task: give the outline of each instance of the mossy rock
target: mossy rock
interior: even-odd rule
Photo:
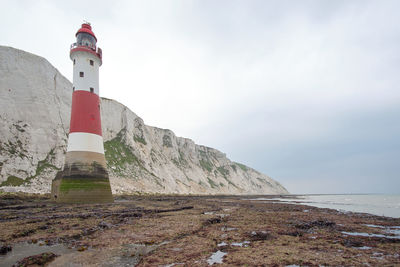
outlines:
[[[110,183],[108,178],[86,178],[66,177],[62,177],[57,182],[57,177],[53,182],[53,186],[59,187],[52,189],[52,194],[55,194],[54,198],[57,202],[62,203],[108,203],[113,202],[113,200]]]
[[[14,176],[9,176],[6,181],[4,181],[0,184],[0,188],[2,186],[18,186],[22,185],[25,181],[21,178]]]
[[[60,192],[67,192],[71,190],[77,190],[90,191],[94,189],[106,189],[110,188],[110,186],[109,179],[104,179],[98,178],[100,179],[92,178],[64,178],[61,180],[60,187]]]

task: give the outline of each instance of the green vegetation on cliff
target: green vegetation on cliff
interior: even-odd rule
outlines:
[[[246,172],[247,170],[248,172],[248,167],[240,163],[235,162],[235,164],[241,168],[242,170]]]
[[[211,172],[213,168],[213,163],[212,165],[211,161],[202,159],[199,162],[201,167],[205,170],[208,170],[206,171]]]
[[[115,174],[121,177],[125,177],[127,175],[126,170],[132,165],[139,167],[139,174],[141,170],[152,178],[159,187],[165,188],[161,181],[161,179],[152,172],[145,168],[140,160],[133,153],[131,147],[127,145],[123,139],[126,129],[122,129],[117,135],[116,137],[108,141],[104,142],[105,154],[106,159],[108,168]],[[129,177],[138,177],[138,174],[134,174]],[[150,154],[155,158],[154,152]]]
[[[9,176],[6,181],[4,181],[0,184],[0,188],[2,186],[17,186],[30,183],[31,181],[32,180],[41,174],[46,170],[49,169],[59,170],[61,169],[57,167],[50,163],[54,158],[55,157],[54,148],[47,154],[47,155],[45,159],[38,161],[38,163],[36,167],[35,174],[24,179],[14,176]]]
[[[128,165],[134,163],[141,165],[138,159],[132,152],[130,147],[126,145],[122,139],[123,133],[124,133],[124,129],[118,133],[116,137],[104,143],[105,155],[107,162],[108,167],[114,172],[119,175],[122,175]]]
[[[23,184],[24,182],[24,180],[18,177],[14,176],[9,176],[6,181],[4,181],[0,184],[0,188],[2,186],[18,186]]]

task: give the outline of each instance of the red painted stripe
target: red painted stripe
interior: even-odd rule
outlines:
[[[72,97],[72,105],[70,127],[70,133],[77,132],[83,132],[96,134],[102,136],[101,122],[100,111],[100,101],[99,96],[93,93],[88,92],[79,90],[80,91],[74,91]]]

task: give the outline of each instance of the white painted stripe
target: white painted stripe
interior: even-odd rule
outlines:
[[[90,88],[93,88],[95,94],[99,95],[99,71],[100,59],[94,55],[88,52],[80,51],[76,51],[71,54],[71,59],[76,62],[73,66],[73,87],[77,90],[81,90],[90,92]],[[90,65],[90,60],[93,60],[93,65]],[[83,77],[81,77],[80,72],[83,72]]]
[[[104,149],[103,140],[102,136],[96,134],[80,132],[74,132],[69,134],[67,152],[72,151],[86,151],[99,153],[104,154]]]

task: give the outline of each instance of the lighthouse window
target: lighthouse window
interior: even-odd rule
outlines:
[[[96,48],[96,42],[95,38],[91,35],[90,34],[81,32],[82,33],[78,33],[77,38],[77,42],[79,46],[86,46],[91,48],[94,49]]]
[[[94,61],[92,60],[90,60],[90,65],[93,66],[94,65]]]
[[[75,66],[76,61],[74,58],[73,63]]]
[[[75,87],[73,87],[73,91],[75,91]]]
[[[94,88],[90,87],[90,92],[93,93],[94,92]]]
[[[84,77],[84,72],[81,72],[79,73],[80,77]]]

